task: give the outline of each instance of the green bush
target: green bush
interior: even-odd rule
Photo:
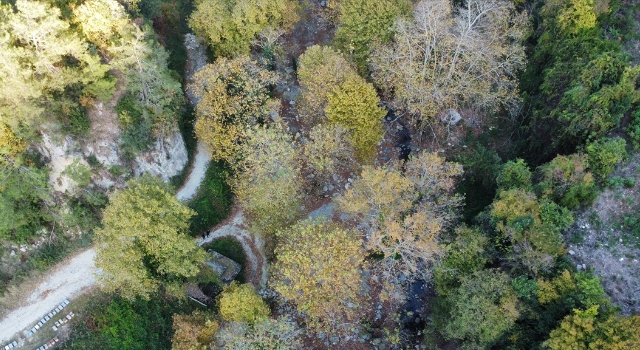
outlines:
[[[195,210],[197,214],[190,219],[190,232],[192,236],[197,237],[226,218],[229,213],[231,205],[231,191],[230,186],[226,183],[228,172],[221,162],[211,162],[206,172],[205,177],[200,187],[196,196],[187,204],[191,209]]]
[[[574,154],[567,156],[559,155],[550,162],[540,167],[539,172],[542,179],[537,185],[537,190],[541,197],[546,198],[550,198],[559,204],[569,209],[573,209],[582,204],[587,204],[592,202],[597,195],[597,190],[591,173],[587,171],[588,164],[586,156],[581,154]]]
[[[632,119],[626,130],[629,135],[631,142],[635,149],[640,149],[640,106],[637,106],[632,113]]]
[[[411,10],[411,2],[406,0],[380,0],[376,1],[362,0],[340,0],[339,8],[338,28],[335,35],[335,44],[343,53],[350,53],[357,66],[358,72],[365,77],[367,72],[366,63],[373,42],[389,42],[393,37],[393,28],[395,20],[399,17],[408,15]]]
[[[509,161],[503,165],[502,169],[496,179],[497,185],[500,190],[507,190],[515,188],[521,188],[530,191],[532,186],[531,179],[531,172],[523,159],[517,159],[514,161]]]
[[[608,177],[615,169],[615,165],[627,157],[626,146],[626,142],[623,138],[615,138],[601,139],[587,145],[586,150],[588,157],[589,167],[594,174],[602,180]]]

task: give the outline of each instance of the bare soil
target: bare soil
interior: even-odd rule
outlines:
[[[613,175],[635,178],[636,185],[632,188],[619,187],[604,190],[595,201],[591,207],[578,215],[574,224],[565,234],[565,240],[568,244],[572,261],[582,269],[593,269],[594,274],[600,277],[603,288],[614,304],[620,306],[623,315],[640,314],[640,238],[630,230],[628,226],[623,224],[624,218],[630,215],[640,216],[640,198],[640,155],[635,154],[628,163],[620,166]]]

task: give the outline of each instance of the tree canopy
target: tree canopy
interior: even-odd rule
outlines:
[[[97,277],[105,290],[118,292],[129,299],[138,295],[147,298],[161,286],[173,295],[182,296],[182,280],[196,275],[205,258],[205,252],[195,244],[187,234],[188,220],[194,213],[176,199],[158,179],[144,176],[136,180],[129,181],[127,189],[118,191],[111,196],[109,205],[104,210],[101,228],[96,231],[96,266],[102,270]]]

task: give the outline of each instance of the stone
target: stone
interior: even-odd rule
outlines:
[[[403,126],[402,125],[398,125],[397,127],[396,125],[396,130],[401,131],[403,130]]]
[[[270,113],[269,116],[274,122],[278,122],[276,121],[280,120],[280,116],[278,112],[276,111],[274,111]]]
[[[326,7],[327,6],[327,2],[326,1],[322,1],[318,4],[322,7]]]
[[[326,186],[327,185],[323,186],[323,190],[322,188],[323,192],[327,192],[328,191],[328,187]]]
[[[460,120],[462,120],[462,118],[460,114],[454,109],[449,109],[445,114],[442,120],[447,123],[451,126],[453,126],[457,125]]]
[[[575,255],[575,252],[573,250],[570,250],[568,251],[569,255],[573,255],[571,256]]]
[[[339,339],[340,338],[333,336],[335,337],[330,337],[330,339],[329,339],[331,343],[335,344],[334,345],[338,343]]]
[[[345,185],[345,189],[349,189],[350,187],[350,183],[346,183]]]
[[[136,177],[146,173],[159,177],[165,182],[168,182],[171,177],[180,173],[186,165],[188,160],[186,147],[182,136],[178,129],[166,137],[157,139],[151,149],[140,154],[135,158],[133,170]]]
[[[290,100],[289,102],[291,106],[295,106],[296,104],[297,103],[293,100]]]
[[[336,174],[335,173],[332,177],[334,181],[338,181],[339,180],[339,176]]]
[[[329,191],[333,191],[335,188],[333,185],[329,185],[328,188]]]
[[[294,70],[293,67],[287,67],[286,66],[285,71],[287,74],[293,73]],[[290,91],[289,87],[288,89],[287,87],[287,91]]]
[[[348,178],[347,180],[350,184],[351,182],[352,184],[353,180],[352,178]]]
[[[16,254],[15,250],[12,250],[10,254],[10,257],[12,257],[16,255]]]

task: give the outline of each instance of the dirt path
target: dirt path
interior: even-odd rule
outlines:
[[[13,336],[20,331],[34,326],[45,314],[53,309],[66,298],[71,299],[82,294],[95,284],[95,266],[94,262],[95,254],[95,249],[88,249],[57,266],[51,274],[44,279],[32,293],[25,297],[24,304],[11,312],[0,321],[0,343],[6,343]]]
[[[266,258],[264,251],[264,241],[259,237],[251,235],[246,229],[244,216],[242,212],[238,210],[231,218],[217,226],[209,236],[205,239],[199,238],[196,243],[201,246],[212,241],[217,238],[228,236],[234,237],[242,246],[248,260],[249,266],[247,277],[247,281],[253,284],[257,289],[265,286],[267,281]]]
[[[177,193],[176,198],[181,201],[185,201],[193,198],[205,176],[208,165],[210,161],[210,154],[206,146],[198,142],[197,149],[192,168],[187,180]]]

